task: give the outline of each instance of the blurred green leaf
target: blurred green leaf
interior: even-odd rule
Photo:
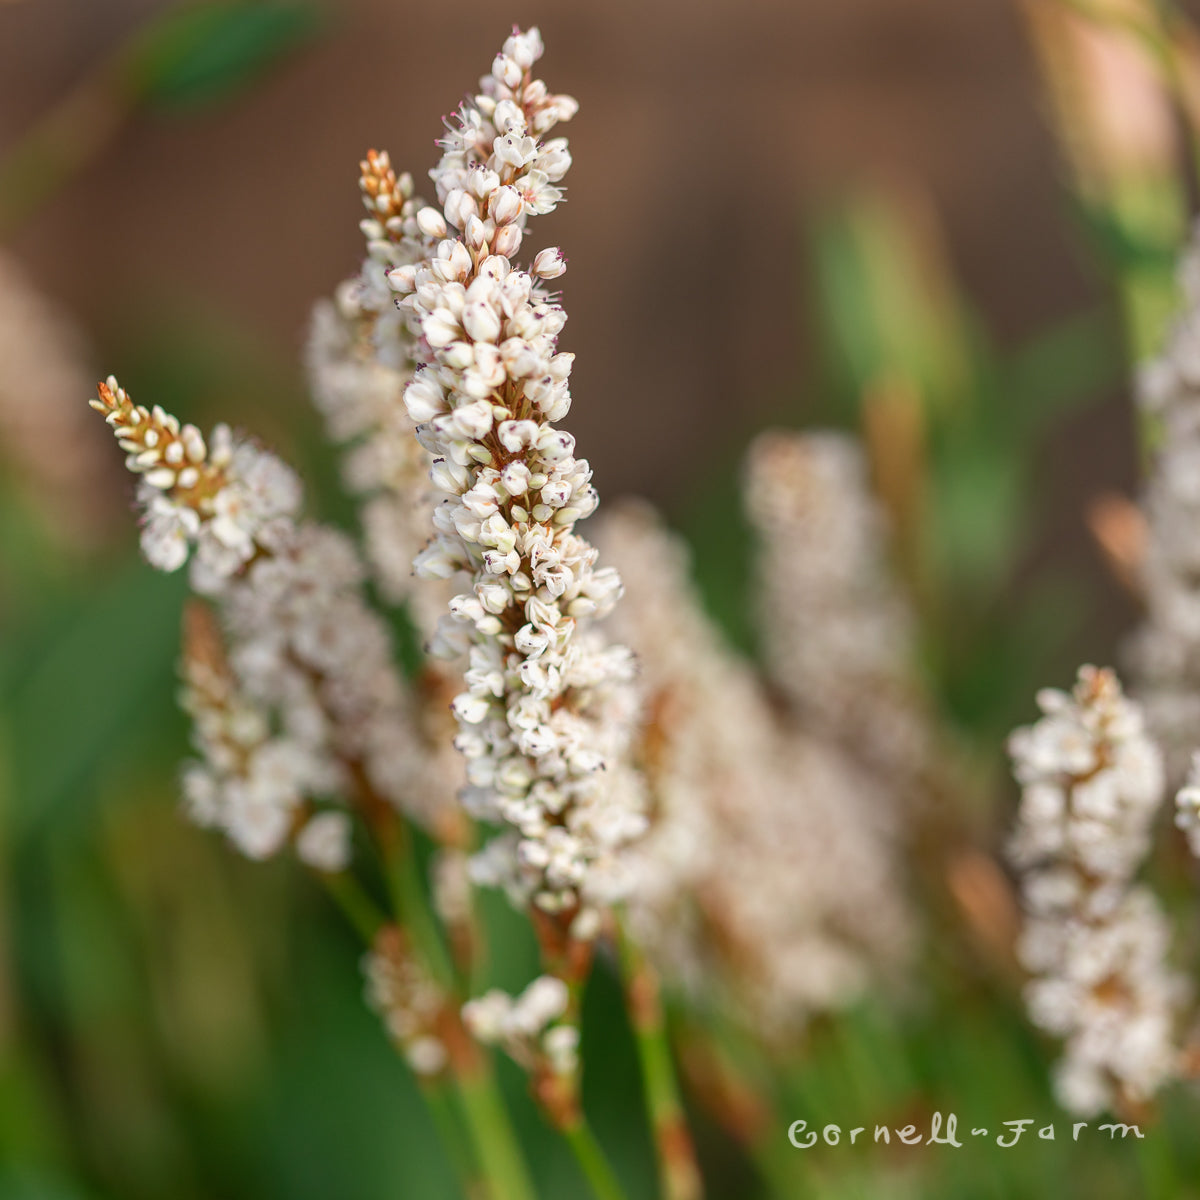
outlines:
[[[34,826],[61,817],[64,807],[85,801],[95,793],[87,782],[98,768],[146,747],[163,727],[164,715],[177,723],[172,702],[173,666],[177,654],[179,614],[187,584],[185,573],[167,577],[148,569],[142,561],[133,561],[104,587],[60,605],[31,637],[22,670],[13,666],[11,727],[15,777],[11,837],[15,844]]]
[[[148,105],[171,109],[195,108],[220,101],[253,81],[258,75],[313,35],[319,24],[319,11],[306,0],[199,0],[174,9],[150,24],[132,44],[121,63],[120,76],[133,93]]]
[[[15,1166],[0,1168],[0,1199],[5,1200],[83,1200],[95,1194],[80,1189],[77,1185],[53,1176]]]
[[[1126,371],[1115,315],[1103,309],[1076,313],[1030,339],[1003,364],[999,388],[1007,403],[1006,410],[1012,438],[1019,441],[1039,435],[1055,421],[1094,399],[1102,390],[1124,380]]]

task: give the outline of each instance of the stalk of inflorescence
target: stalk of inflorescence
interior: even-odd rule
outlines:
[[[704,1190],[686,1114],[682,1103],[666,1026],[658,974],[621,922],[618,931],[621,969],[628,1013],[638,1055],[642,1081],[656,1154],[661,1194],[665,1200],[701,1200]]]
[[[431,1075],[414,1069],[414,1075],[461,1185],[468,1196],[486,1195],[496,1200],[534,1200],[536,1193],[487,1055],[477,1048],[458,1018],[462,1000],[451,992],[438,1022],[438,1034],[446,1049],[447,1071]],[[407,939],[408,926],[389,921],[350,872],[318,873],[322,883],[369,949],[375,949],[384,937]],[[404,918],[436,938],[437,931],[414,876],[414,887],[402,886]],[[420,952],[424,969],[444,987],[452,987],[447,961],[439,940],[439,948],[431,953],[424,946]],[[419,945],[427,939],[413,935],[412,944]]]
[[[485,1181],[485,1192],[496,1200],[534,1200],[536,1192],[488,1054],[477,1046],[461,1022],[462,997],[458,993],[453,968],[435,918],[422,888],[413,847],[413,833],[395,813],[375,804],[374,839],[384,866],[396,929],[408,935],[425,968],[447,999],[437,1021],[437,1035],[444,1048],[455,1101],[456,1117],[465,1127],[474,1159],[481,1165]],[[439,1090],[433,1100],[445,1108],[443,1093]]]
[[[452,1085],[442,1078],[427,1078],[414,1071],[414,1076],[443,1148],[465,1197],[492,1195],[492,1190],[481,1173],[478,1164],[484,1157],[478,1153],[478,1138],[470,1135],[456,1100],[456,1091],[461,1093],[462,1083],[459,1079]],[[366,947],[372,947],[380,933],[388,924],[386,916],[375,904],[355,876],[347,871],[331,873],[316,871],[316,877]]]
[[[581,1113],[575,1121],[561,1130],[568,1145],[596,1200],[627,1200],[624,1190],[585,1118]]]

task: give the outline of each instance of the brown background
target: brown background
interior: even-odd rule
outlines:
[[[1038,86],[1015,6],[1004,0],[691,0],[424,4],[359,0],[335,6],[324,34],[235,101],[198,117],[138,115],[104,156],[20,231],[15,247],[46,289],[79,311],[101,339],[133,311],[178,300],[222,310],[268,349],[295,355],[310,303],[353,269],[359,250],[356,160],[368,145],[382,146],[420,177],[433,161],[438,122],[488,65],[511,19],[540,23],[549,48],[542,70],[552,87],[575,94],[583,106],[570,131],[575,159],[567,205],[538,227],[571,258],[564,291],[572,319],[563,343],[578,353],[572,426],[597,469],[602,492],[635,488],[663,497],[695,481],[734,435],[775,413],[802,420],[809,363],[804,306],[802,218],[807,207],[855,183],[889,179],[926,187],[944,224],[959,277],[1002,342],[1010,342],[1084,302],[1087,289],[1063,214],[1061,170],[1042,118]],[[156,5],[150,0],[12,0],[0,6],[0,147],[5,146]]]

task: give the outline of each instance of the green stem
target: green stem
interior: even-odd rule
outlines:
[[[489,1064],[458,1074],[456,1080],[460,1107],[474,1147],[487,1179],[490,1193],[498,1200],[536,1200],[536,1192],[530,1178],[523,1154],[511,1125],[506,1107]]]
[[[535,1193],[521,1149],[489,1063],[485,1060],[455,1072],[460,1107],[467,1129],[495,1200],[535,1200]],[[454,968],[426,898],[412,837],[399,821],[386,823],[377,833],[384,859],[389,890],[398,921],[409,930],[419,953],[435,978],[448,993],[456,992]]]
[[[585,1118],[581,1117],[561,1130],[573,1153],[577,1163],[588,1182],[596,1200],[626,1200],[626,1194]]]
[[[1178,1195],[1178,1183],[1180,1176],[1174,1162],[1168,1132],[1161,1123],[1147,1131],[1136,1143],[1136,1153],[1147,1200],[1165,1200]]]
[[[388,889],[397,918],[412,934],[435,978],[445,987],[452,987],[454,982],[453,966],[425,895],[412,837],[399,821],[393,821],[380,831],[379,839],[384,857]]]
[[[443,1087],[427,1083],[421,1089],[445,1148],[466,1195],[473,1198],[483,1193],[495,1200],[537,1200],[518,1144],[488,1063],[454,1077],[454,1089],[460,1102],[456,1111]],[[353,875],[344,872],[335,874],[316,873],[326,889],[368,946],[372,945],[386,919]],[[437,937],[418,885],[415,889],[404,883],[404,916],[418,916],[422,910],[430,924],[428,932]],[[476,1160],[482,1167],[487,1184],[481,1189],[475,1168]],[[414,870],[403,872],[412,881],[417,880]],[[389,871],[389,878],[398,877],[401,870]],[[397,889],[401,886],[399,878],[393,878]]]
[[[355,877],[347,872],[332,873],[314,872],[326,891],[345,915],[348,921],[368,946],[374,942],[377,933],[385,922],[386,918]]]
[[[449,1088],[442,1081],[421,1081],[421,1092],[463,1194],[471,1200],[493,1194],[481,1175],[476,1156],[460,1153],[464,1140],[464,1131]]]
[[[618,931],[623,979],[630,1021],[640,1064],[642,1081],[657,1159],[660,1188],[665,1200],[699,1200],[703,1195],[703,1183],[679,1090],[673,1059],[667,1036],[657,975],[621,922]]]

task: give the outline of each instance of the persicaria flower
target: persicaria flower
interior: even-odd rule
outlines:
[[[1132,882],[1148,850],[1151,825],[1162,798],[1164,780],[1161,756],[1146,734],[1141,710],[1124,696],[1113,672],[1084,666],[1072,694],[1047,689],[1038,695],[1042,719],[1012,736],[1010,747],[1023,796],[1010,855],[1021,873],[1026,922],[1018,949],[1022,963],[1033,975],[1025,993],[1032,1020],[1066,1042],[1065,1053],[1055,1075],[1061,1103],[1080,1114],[1093,1114],[1123,1098],[1138,1101],[1151,1097],[1177,1070],[1176,1028],[1187,990],[1183,980],[1166,965],[1170,929],[1151,891]]]
[[[538,32],[513,34],[474,98],[461,107],[442,142],[443,157],[431,174],[440,207],[419,207],[403,258],[386,276],[397,293],[415,368],[404,398],[419,443],[431,456],[429,479],[442,496],[432,515],[434,535],[412,564],[418,578],[452,581],[456,589],[428,646],[435,655],[466,656],[465,689],[451,704],[469,780],[463,801],[474,816],[511,827],[514,836],[498,839],[475,866],[475,879],[503,883],[516,898],[569,921],[622,895],[620,852],[645,826],[640,778],[626,763],[636,705],[629,653],[605,645],[593,623],[610,611],[622,592],[616,572],[598,567],[596,551],[574,528],[598,505],[589,464],[576,456],[574,439],[555,425],[571,408],[569,381],[573,357],[556,348],[566,315],[542,284],[565,270],[565,259],[554,248],[535,255],[532,272],[515,263],[530,217],[555,208],[570,158],[565,139],[545,139],[549,130],[575,113],[575,101],[553,94],[529,72],[543,51]]]

